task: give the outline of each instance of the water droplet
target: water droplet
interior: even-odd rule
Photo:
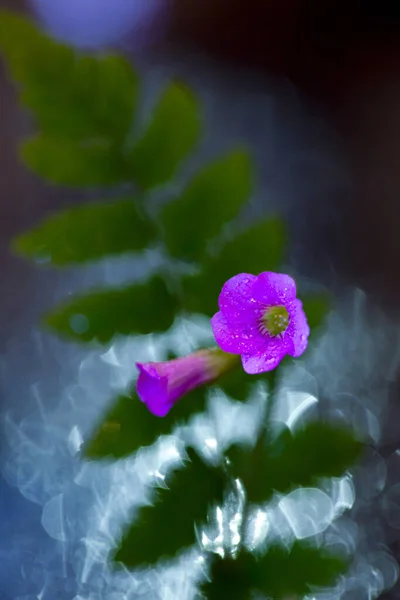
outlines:
[[[78,334],[82,334],[89,330],[89,321],[85,315],[80,314],[76,314],[72,316],[71,315],[69,322],[71,328],[74,332]]]
[[[44,248],[41,248],[43,249],[37,251],[34,255],[34,259],[37,264],[46,264],[50,262],[51,262],[51,253],[49,252]]]

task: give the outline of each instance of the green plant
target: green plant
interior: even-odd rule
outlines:
[[[3,11],[0,15],[0,50],[19,88],[22,107],[28,111],[38,133],[22,142],[20,153],[27,167],[47,182],[72,188],[99,190],[99,200],[56,212],[33,230],[22,234],[13,242],[13,250],[21,256],[55,267],[81,264],[129,253],[144,253],[149,247],[159,250],[163,266],[147,280],[128,282],[124,287],[91,289],[57,307],[43,321],[56,333],[79,343],[107,343],[117,335],[135,335],[167,331],[176,319],[196,313],[212,316],[222,284],[238,272],[278,271],[285,255],[287,237],[284,222],[277,214],[242,227],[240,217],[251,197],[255,182],[251,158],[246,150],[239,147],[200,166],[173,198],[164,186],[173,180],[200,141],[204,125],[195,95],[182,83],[172,82],[163,90],[147,123],[139,123],[140,76],[122,56],[87,56],[54,41],[18,15]],[[354,462],[362,447],[349,431],[318,421],[293,435],[287,430],[271,441],[268,418],[260,428],[258,442],[251,448],[233,446],[228,452],[230,467],[222,460],[218,466],[207,466],[190,447],[186,466],[170,474],[169,489],[157,491],[155,507],[142,507],[122,538],[113,558],[131,568],[156,563],[160,557],[174,557],[180,550],[196,543],[195,525],[205,524],[210,504],[222,503],[234,477],[240,478],[247,492],[247,503],[266,503],[275,489],[284,494],[296,486],[317,484],[321,477],[340,476]],[[291,593],[303,596],[312,585],[330,585],[347,567],[345,560],[298,541],[289,552],[273,545],[261,556],[251,554],[240,544],[237,556],[211,556],[211,580],[202,586],[207,598],[249,598],[252,589],[281,599]],[[137,397],[133,385],[110,400],[110,407],[83,448],[84,457],[91,460],[120,459],[155,441],[159,435],[170,433],[175,425],[205,407],[207,387],[195,391],[161,420],[151,415]],[[216,383],[234,400],[245,401],[256,380],[269,384],[272,397],[277,373],[252,377],[240,369]],[[302,298],[311,329],[317,329],[329,308],[329,299],[325,295]],[[152,192],[159,188],[166,197],[160,208],[153,200]],[[100,198],[107,187],[107,200]]]

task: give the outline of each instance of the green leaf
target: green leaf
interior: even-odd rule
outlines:
[[[185,308],[193,312],[202,313],[212,316],[218,309],[218,298],[224,283],[231,277],[240,273],[258,274],[264,271],[278,271],[286,248],[286,231],[283,221],[278,218],[271,218],[254,225],[224,245],[218,256],[206,259],[203,263],[203,268],[200,274],[186,277],[182,281],[184,293],[183,301]]]
[[[201,590],[207,600],[220,600],[225,597],[231,600],[250,600],[254,597],[254,593],[263,594],[276,600],[292,597],[299,598],[312,591],[312,588],[328,587],[334,585],[339,576],[345,573],[349,564],[341,556],[333,554],[321,549],[296,542],[290,550],[278,545],[271,546],[262,558],[244,552],[235,560],[217,558],[213,561],[210,576],[210,580],[203,585]]]
[[[215,385],[222,389],[227,395],[233,399],[240,401],[246,401],[250,395],[252,387],[254,386],[256,382],[261,380],[263,376],[255,375],[250,375],[245,372],[241,366],[237,369],[227,373],[217,380]]]
[[[35,78],[35,73],[41,65],[47,70],[46,75],[55,74],[60,67],[66,69],[73,63],[74,51],[66,46],[55,42],[38,29],[32,21],[18,13],[6,10],[0,10],[0,49],[14,77],[20,82]],[[56,52],[57,46],[60,50],[57,59],[64,57],[63,61],[56,66],[52,59],[54,55],[46,57],[43,54],[51,49]]]
[[[45,318],[45,322],[58,333],[71,338],[77,341],[84,342],[95,340],[103,343],[107,342],[117,334],[127,335],[134,334],[145,334],[167,330],[172,324],[179,306],[175,298],[169,293],[163,280],[158,277],[154,278],[142,284],[135,284],[122,288],[107,288],[74,298],[71,302],[59,307]]]
[[[119,154],[118,150],[105,139],[99,139],[83,143],[77,143],[39,135],[25,141],[21,148],[21,156],[26,165],[35,173],[50,183],[72,187],[110,186],[127,181],[129,176],[123,157]]]
[[[154,225],[139,212],[133,199],[129,198],[106,203],[95,202],[60,211],[49,217],[34,229],[17,237],[13,243],[13,249],[20,255],[62,266],[71,263],[81,263],[101,258],[109,255],[113,255],[136,251],[145,248],[154,239],[156,232]]]
[[[173,427],[193,414],[204,410],[206,398],[206,388],[202,387],[188,394],[163,418],[158,418],[150,412],[144,403],[139,400],[135,391],[117,397],[98,427],[90,441],[86,444],[83,453],[85,458],[99,460],[110,458],[115,459],[120,459],[136,452],[139,448],[153,444],[159,436],[171,434]]]
[[[193,450],[189,449],[188,454],[191,462],[184,468],[174,472],[168,482],[169,490],[162,489],[158,492],[155,506],[145,506],[139,509],[136,519],[124,536],[113,559],[130,568],[142,567],[148,564],[152,565],[162,558],[171,558],[181,551],[195,544],[196,540],[195,527],[206,523],[209,506],[213,503],[222,503],[224,484],[223,471],[206,465]]]
[[[306,314],[308,323],[310,327],[311,331],[321,326],[331,309],[331,299],[330,295],[325,293],[325,294],[312,295],[303,297],[301,299],[303,304],[303,308]]]
[[[51,136],[71,140],[81,140],[88,138],[103,136],[116,141],[122,141],[130,131],[137,99],[138,77],[126,60],[118,56],[79,56],[74,49],[56,42],[45,35],[30,22],[16,14],[3,11],[0,14],[0,47],[15,79],[22,85],[22,104],[33,112],[38,127]]]
[[[208,241],[216,236],[224,225],[236,216],[241,207],[250,195],[253,182],[250,161],[246,152],[240,150],[231,153],[206,166],[200,173],[196,174],[180,197],[167,204],[162,211],[161,218],[164,229],[165,243],[171,256],[192,261],[199,261],[205,253]]]
[[[273,392],[277,381],[279,377],[279,371],[281,366],[292,360],[288,357],[284,357],[279,366],[271,371],[253,375],[248,374],[240,367],[227,373],[218,379],[215,383],[215,385],[222,389],[227,395],[233,399],[240,401],[246,401],[248,399],[253,387],[258,383],[262,382],[267,384],[269,393]]]
[[[47,132],[68,139],[78,140],[100,136],[121,144],[130,132],[137,100],[138,78],[127,61],[121,57],[112,55],[104,57],[83,56],[76,59],[68,80],[60,78],[50,85],[48,80],[40,87],[31,86],[23,96],[23,101],[35,114],[40,128]]]
[[[274,491],[287,492],[297,485],[306,486],[313,484],[321,477],[339,477],[353,464],[360,454],[363,445],[356,440],[351,432],[341,426],[318,421],[307,424],[293,434],[287,428],[275,439],[268,442],[268,431],[263,435],[253,449],[236,446],[232,447],[228,453],[236,476],[242,480],[246,489],[248,500],[255,503],[264,503],[269,499]]]
[[[130,162],[134,180],[144,189],[149,189],[165,183],[173,177],[181,163],[193,149],[199,140],[201,126],[198,105],[193,93],[181,83],[173,82],[166,89],[162,95],[154,111],[149,125],[144,134],[133,147],[130,153]]]

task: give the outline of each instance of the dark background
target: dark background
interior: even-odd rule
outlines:
[[[328,271],[344,284],[358,285],[395,317],[400,296],[400,237],[399,233],[400,157],[400,21],[395,2],[381,2],[280,0],[273,2],[266,0],[175,0],[165,18],[165,26],[156,44],[142,50],[155,63],[183,55],[195,65],[202,59],[215,66],[223,78],[225,70],[243,92],[249,85],[249,101],[243,110],[251,109],[251,95],[257,82],[261,86],[270,82],[272,77],[289,79],[299,92],[306,111],[317,111],[332,133],[342,160],[351,172],[352,186],[343,194],[335,190],[327,198],[311,196],[296,206],[295,217],[315,223],[315,216],[335,209],[335,219],[316,219],[323,229],[311,235],[307,227],[300,228],[303,239],[297,241],[306,251],[300,268],[304,274],[326,281]],[[0,355],[6,355],[19,338],[20,333],[30,328],[45,307],[52,304],[51,290],[58,285],[61,275],[38,270],[9,256],[8,245],[11,237],[34,223],[55,204],[59,207],[79,200],[80,196],[46,186],[24,171],[15,155],[16,141],[26,127],[16,102],[15,90],[0,66]],[[25,527],[23,519],[37,520],[37,509],[4,483],[0,487],[1,536],[16,536]],[[0,4],[15,9],[23,8],[23,2],[11,0]],[[399,543],[394,540],[392,548],[400,559]],[[394,389],[392,402],[395,406],[399,400]],[[399,591],[393,590],[386,598],[395,598]],[[391,448],[399,447],[400,435]],[[134,32],[127,44],[134,44]]]
[[[397,231],[399,216],[398,200],[400,188],[400,115],[398,109],[400,97],[400,19],[395,2],[318,1],[286,0],[280,2],[211,0],[195,3],[177,0],[168,37],[171,43],[182,43],[182,51],[203,51],[225,65],[234,65],[238,70],[238,81],[242,67],[255,70],[260,80],[273,74],[287,76],[308,99],[315,102],[340,137],[342,154],[351,166],[356,185],[350,197],[335,199],[343,218],[334,235],[343,239],[341,253],[331,257],[343,276],[368,286],[368,291],[395,307],[399,298],[400,272],[398,268],[400,253]]]

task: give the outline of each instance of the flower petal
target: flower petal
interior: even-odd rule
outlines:
[[[224,315],[230,318],[237,320],[244,317],[246,320],[249,310],[249,304],[251,307],[253,295],[252,292],[253,285],[258,278],[254,275],[245,273],[241,273],[231,278],[223,285],[218,301],[219,308]]]
[[[262,303],[264,305],[282,305],[288,307],[296,297],[296,285],[294,280],[289,275],[270,272],[263,272],[258,276],[256,281],[253,286],[252,291],[255,300]]]
[[[141,401],[145,403],[150,411],[155,415],[161,417],[165,416],[171,408],[172,404],[168,398],[168,377],[159,375],[155,366],[150,363],[145,364],[138,363],[136,365],[139,370],[139,376],[137,382],[137,392]]]
[[[245,372],[249,374],[257,374],[273,370],[277,367],[285,355],[286,352],[283,347],[278,347],[274,353],[263,353],[242,355],[242,363]]]
[[[178,401],[191,391],[205,384],[211,383],[226,372],[237,366],[240,360],[234,353],[224,353],[218,348],[199,350],[189,355],[162,362],[136,363],[140,373],[137,382],[137,392],[141,401],[145,403],[150,411],[157,416],[164,417]]]
[[[258,329],[263,308],[254,301],[252,290],[253,286],[257,279],[256,275],[241,273],[228,280],[223,287],[219,299],[220,312],[216,313],[212,319],[211,323],[216,341],[223,351],[239,354],[256,351],[263,338]]]
[[[253,313],[248,314],[246,318],[247,322],[233,322],[221,312],[217,312],[211,319],[211,325],[216,342],[223,351],[235,354],[239,354],[256,352],[264,342],[263,336],[259,331],[257,318]]]
[[[291,321],[290,325],[287,331],[288,336],[290,336],[292,340],[293,346],[287,353],[294,357],[297,357],[304,353],[307,347],[310,330],[302,303],[299,299],[295,299],[292,305],[290,313]]]
[[[218,345],[222,350],[226,352],[239,353],[237,345],[237,341],[235,337],[235,333],[231,329],[230,325],[227,318],[219,310],[211,319],[211,325],[215,339]]]

